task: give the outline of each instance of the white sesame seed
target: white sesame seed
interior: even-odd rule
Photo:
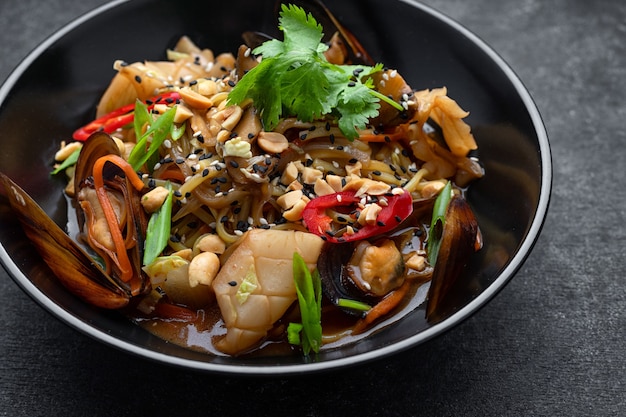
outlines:
[[[164,140],[163,144],[165,148],[170,149],[172,145],[170,140],[169,139],[165,139],[167,140]]]
[[[243,232],[242,231],[237,229],[237,230],[234,231],[234,234],[238,236],[242,236],[243,234]]]
[[[262,217],[259,220],[260,224],[263,225],[267,225],[268,223],[266,219]]]
[[[160,168],[161,166],[161,164],[159,163],[157,163],[155,164],[153,169],[156,170]]]

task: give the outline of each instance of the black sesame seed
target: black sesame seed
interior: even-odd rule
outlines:
[[[228,222],[228,216],[224,215],[220,220],[221,223],[225,223]]]
[[[172,163],[173,161],[173,159],[169,157],[167,158],[162,159],[161,163],[163,164]]]
[[[185,159],[184,158],[180,158],[180,157],[176,159],[176,163],[179,164],[181,164],[185,162]]]
[[[306,132],[305,134],[304,132],[301,136],[300,134],[300,139],[302,140],[306,140],[307,136]]]
[[[344,150],[344,147],[340,145],[336,147],[337,150],[342,151]]]
[[[192,228],[197,228],[198,226],[198,222],[194,221],[187,223],[187,225],[188,227],[194,229]]]
[[[230,203],[231,206],[235,206],[239,204],[238,200],[235,200]]]
[[[197,135],[196,138],[199,141],[197,142],[204,143],[204,139],[203,135],[199,134],[201,135]]]
[[[226,67],[222,66],[221,65],[220,70],[223,72],[228,72],[228,69]]]
[[[270,225],[268,224],[264,224],[260,226],[261,229],[265,229],[266,230],[270,229]]]
[[[197,80],[193,80],[189,82],[189,86],[192,86],[197,84],[198,83]]]
[[[233,213],[237,215],[238,214],[241,212],[242,208],[241,207],[237,207],[233,209]]]
[[[390,137],[386,135],[384,137],[385,142],[390,143],[391,141]]]
[[[179,198],[182,197],[182,193],[178,190],[177,190],[175,191],[174,192],[174,196]]]
[[[138,75],[137,74],[134,78],[137,83],[141,83],[142,81],[141,77]]]
[[[355,158],[353,158],[348,161],[351,164],[355,164],[359,161]]]
[[[326,131],[330,131],[331,127],[330,122],[326,122],[325,127]]]
[[[381,221],[377,221],[377,225],[381,227],[384,227],[385,225],[385,223]]]
[[[253,139],[255,135],[254,133],[248,133],[248,136],[247,134],[248,139]]]
[[[357,84],[356,83],[352,81],[348,83],[348,87],[353,87]]]
[[[396,222],[400,223],[402,220],[400,216],[396,215],[395,218]]]
[[[401,152],[403,156],[407,157],[409,156],[409,152],[405,149],[404,148]]]
[[[156,181],[153,179],[149,179],[148,183],[148,187],[150,188],[154,188],[156,185]]]
[[[178,236],[174,234],[170,236],[170,240],[175,243],[181,242],[180,241],[180,237],[178,237]]]
[[[238,168],[239,166],[239,165],[236,161],[232,160],[230,160],[229,164],[234,168]]]
[[[237,282],[233,280],[234,281],[229,281],[228,284],[229,285],[233,287],[237,286]]]
[[[330,134],[329,137],[330,143],[333,144],[334,144],[335,140],[335,136],[334,134]]]

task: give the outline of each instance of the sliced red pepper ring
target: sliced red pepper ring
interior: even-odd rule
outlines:
[[[363,196],[357,196],[355,191],[346,191],[313,198],[304,208],[302,216],[305,225],[310,232],[318,235],[328,242],[339,243],[361,240],[388,232],[396,227],[413,212],[412,196],[407,191],[397,194],[388,194],[377,198],[386,200],[386,205],[381,205],[382,209],[378,214],[375,224],[366,224],[350,233],[344,233],[338,237],[332,227],[333,219],[326,213],[327,209],[341,210],[347,212],[356,210]]]
[[[134,112],[135,104],[133,103],[121,107],[99,118],[76,130],[73,134],[73,139],[80,141],[84,141],[93,133],[97,131],[102,131],[109,134],[126,125],[133,122],[134,118]],[[174,103],[180,99],[180,93],[172,91],[154,97],[144,102],[149,110],[153,109],[154,105],[159,104],[169,104]]]

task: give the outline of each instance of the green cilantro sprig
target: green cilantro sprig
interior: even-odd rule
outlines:
[[[400,104],[375,90],[371,75],[384,69],[381,63],[373,67],[362,65],[337,65],[329,63],[323,54],[329,47],[322,42],[324,28],[309,14],[299,6],[283,4],[279,19],[279,28],[284,34],[284,41],[274,39],[266,42],[254,49],[253,54],[262,55],[261,62],[240,79],[229,95],[229,104],[239,104],[248,98],[252,99],[259,110],[266,130],[271,130],[276,126],[283,115],[295,116],[306,123],[330,115],[336,117],[341,131],[349,140],[358,137],[358,129],[364,129],[369,119],[377,116],[381,99],[402,111]]]

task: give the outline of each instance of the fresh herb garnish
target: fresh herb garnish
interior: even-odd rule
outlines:
[[[290,323],[288,327],[288,339],[291,344],[301,345],[304,354],[308,355],[312,349],[317,354],[321,346],[322,337],[321,316],[321,302],[322,298],[321,281],[317,268],[312,274],[308,268],[301,255],[294,253],[293,258],[293,267],[294,279],[300,308],[302,323]]]
[[[441,191],[436,200],[434,205],[427,245],[428,260],[431,265],[435,264],[438,254],[441,242],[443,230],[445,223],[445,218],[448,206],[452,197],[452,185],[450,181],[448,181],[445,187]]]
[[[164,113],[154,120],[148,111],[145,104],[137,100],[135,106],[135,112],[134,127],[138,139],[129,156],[128,161],[131,166],[138,172],[147,161],[155,162],[151,159],[156,155],[159,148],[168,136],[178,133],[174,124],[174,117],[176,113],[176,106],[171,107]],[[142,129],[146,122],[150,125],[143,134]],[[148,169],[151,171],[154,164],[149,162]]]
[[[372,67],[361,65],[337,65],[329,63],[323,53],[329,47],[321,42],[323,35],[323,28],[313,17],[300,7],[283,4],[279,19],[279,29],[284,33],[284,41],[273,39],[254,49],[253,54],[263,55],[261,62],[240,79],[229,95],[229,103],[238,104],[250,97],[259,110],[266,130],[271,130],[276,126],[283,115],[295,116],[306,123],[330,114],[338,119],[338,125],[343,134],[351,140],[359,136],[357,129],[364,129],[369,119],[377,116],[381,99],[402,111],[400,104],[377,92],[370,75],[383,69],[382,63]]]
[[[50,175],[55,175],[69,167],[73,165],[75,165],[78,160],[80,153],[81,149],[77,149],[71,154],[59,165],[52,171]]]
[[[172,210],[173,194],[171,185],[168,180],[166,187],[170,192],[159,209],[152,214],[149,220],[147,228],[143,259],[143,264],[148,265],[152,263],[164,249],[167,245],[170,236],[171,226],[171,214]]]

